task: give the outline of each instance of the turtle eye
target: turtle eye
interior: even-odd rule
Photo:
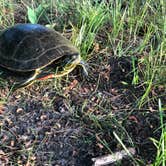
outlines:
[[[73,59],[77,59],[77,55],[73,55],[72,58]]]

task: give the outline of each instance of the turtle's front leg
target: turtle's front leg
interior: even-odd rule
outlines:
[[[23,80],[19,82],[14,83],[13,87],[12,85],[12,90],[14,91],[21,88],[29,86],[35,82],[33,81],[35,81],[37,76],[40,72],[40,69],[36,69],[33,74],[28,77],[28,78]]]

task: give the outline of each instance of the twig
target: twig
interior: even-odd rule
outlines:
[[[124,150],[121,151],[117,152],[116,152],[113,154],[102,156],[94,158],[92,158],[92,161],[94,161],[94,165],[92,166],[104,166],[115,162],[120,160],[125,157],[128,157],[128,153]],[[129,151],[131,155],[134,155],[136,151],[135,150],[134,148],[128,148],[128,152]]]

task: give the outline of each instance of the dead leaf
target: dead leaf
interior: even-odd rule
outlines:
[[[129,119],[130,120],[134,121],[134,122],[138,123],[138,119],[134,116],[130,116]]]
[[[8,156],[3,152],[5,151],[0,150],[0,164],[3,165],[8,165],[9,161]]]
[[[78,82],[75,78],[70,84],[69,86],[65,88],[65,90],[64,95],[68,94],[68,92],[75,88],[78,83]]]
[[[98,53],[100,49],[99,43],[96,43],[94,47],[95,52]]]
[[[5,110],[5,108],[4,103],[0,103],[0,114],[3,114]]]

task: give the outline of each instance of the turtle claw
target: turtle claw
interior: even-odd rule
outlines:
[[[87,72],[88,65],[89,64],[85,63],[82,59],[79,64],[83,69],[83,73],[87,78],[88,74],[88,70]]]

